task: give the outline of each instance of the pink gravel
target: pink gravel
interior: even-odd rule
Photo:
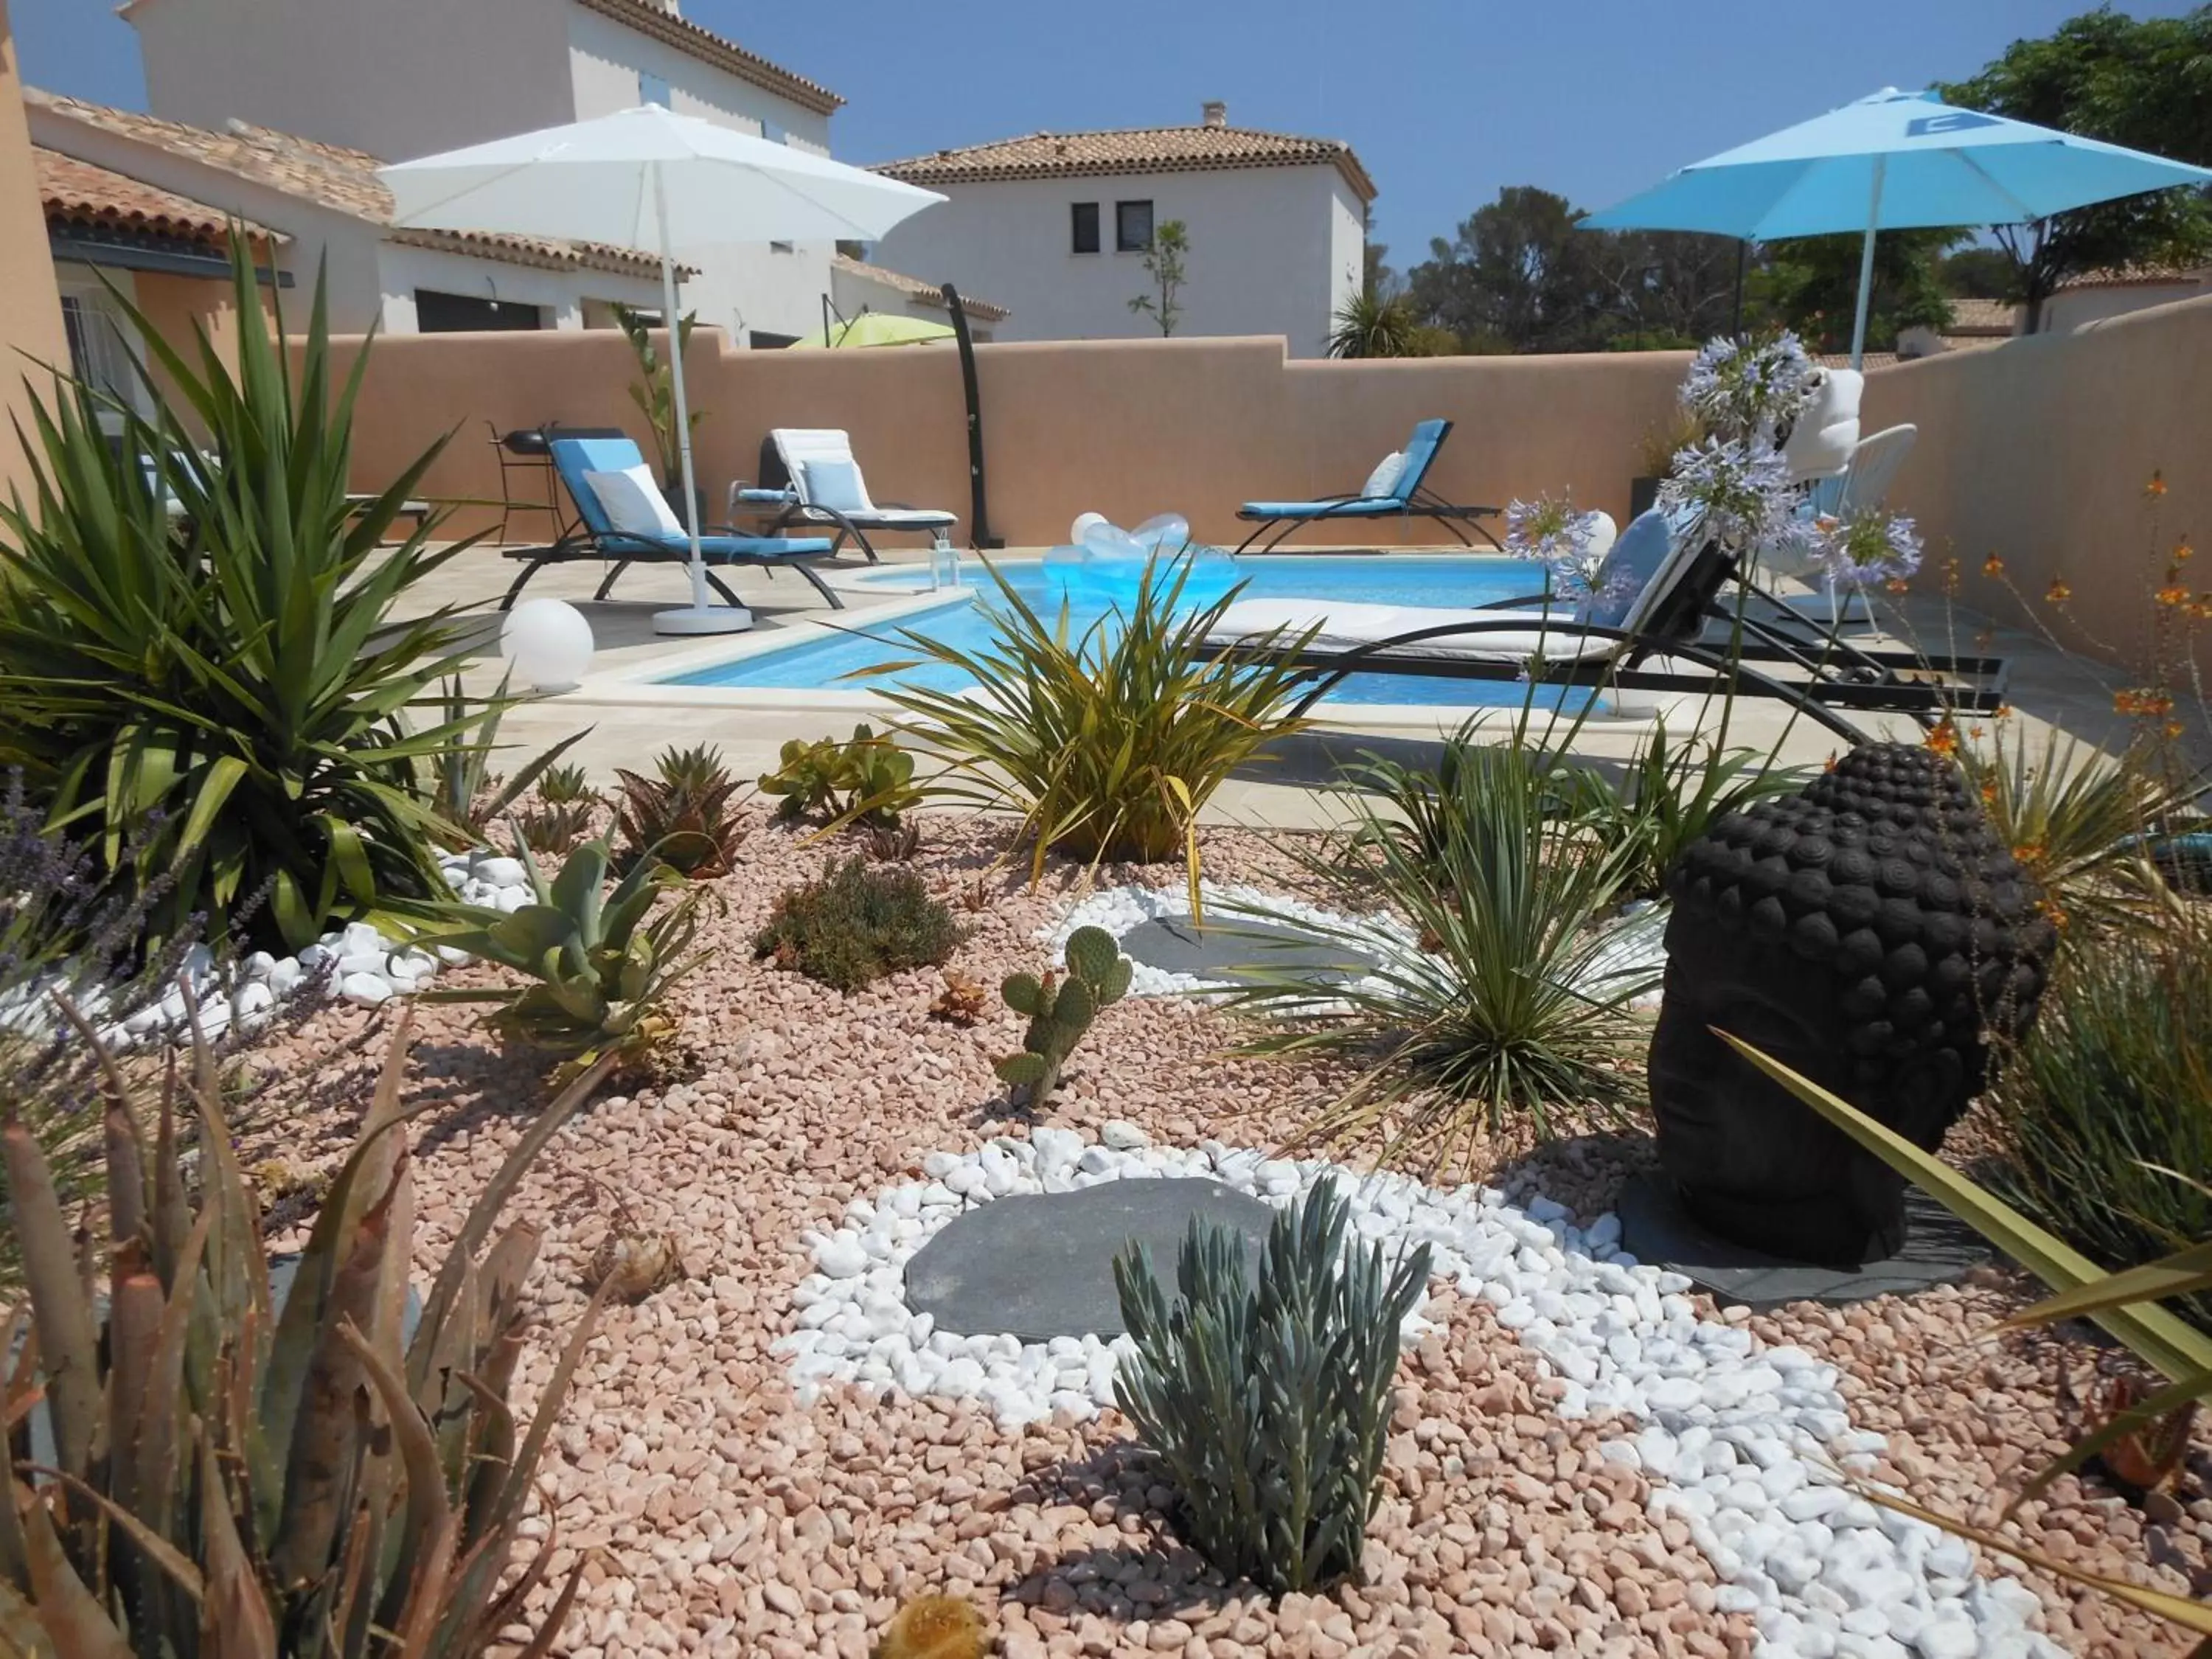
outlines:
[[[1019,1022],[996,1001],[971,1029],[928,1017],[943,981],[933,969],[897,975],[851,997],[754,961],[750,943],[777,892],[847,849],[759,828],[714,891],[727,908],[705,931],[714,959],[679,992],[682,1031],[652,1080],[599,1099],[556,1139],[512,1206],[545,1228],[533,1290],[550,1335],[574,1319],[615,1192],[643,1231],[675,1236],[689,1276],[604,1317],[539,1474],[560,1522],[556,1578],[582,1558],[588,1588],[558,1647],[583,1659],[678,1652],[860,1658],[906,1597],[940,1589],[975,1598],[1007,1655],[1293,1655],[1304,1659],[1548,1651],[1593,1655],[1749,1653],[1751,1621],[1715,1609],[1716,1577],[1678,1517],[1648,1517],[1643,1476],[1597,1458],[1607,1425],[1550,1415],[1554,1385],[1482,1304],[1439,1288],[1433,1334],[1407,1354],[1364,1584],[1271,1604],[1249,1586],[1225,1585],[1175,1537],[1163,1473],[1117,1413],[1006,1431],[970,1404],[834,1389],[802,1408],[769,1346],[793,1326],[789,1291],[811,1267],[802,1232],[836,1224],[848,1200],[917,1175],[922,1156],[1018,1130],[988,1061],[1018,1045]],[[2056,1404],[2058,1343],[1968,1340],[2021,1302],[2023,1286],[1992,1275],[1988,1284],[1835,1313],[1802,1306],[1749,1321],[1762,1339],[1797,1342],[1840,1365],[1858,1425],[1889,1432],[1895,1470],[1954,1513],[1970,1510],[2079,1421]],[[1103,1013],[1048,1119],[1082,1130],[1122,1118],[1165,1142],[1270,1145],[1287,1135],[1329,1081],[1314,1066],[1226,1057],[1223,1017],[1170,1001],[1131,999]],[[424,1006],[416,1022],[419,1267],[434,1266],[472,1195],[545,1095],[537,1073],[476,1033],[465,1010]],[[2203,1437],[2182,1492],[2136,1510],[2093,1481],[2067,1480],[2021,1518],[2027,1534],[2057,1551],[2181,1591],[2212,1592],[2212,1455]],[[974,933],[952,966],[985,985],[1047,956],[1033,938],[1077,883],[1056,863],[1040,893],[991,864],[1005,827],[931,817],[919,868]],[[383,1016],[334,1006],[257,1050],[256,1061],[287,1073],[301,1110],[249,1137],[247,1164],[278,1158],[300,1175],[340,1157],[370,1085],[380,1042],[337,1052]],[[2082,1655],[2179,1654],[2188,1644],[2148,1620],[2029,1572],[2053,1637]],[[1522,1160],[1510,1180],[1594,1214],[1649,1144],[1632,1136],[1583,1139]],[[1299,887],[1283,847],[1241,831],[1210,831],[1204,840],[1209,875]],[[551,1363],[541,1342],[517,1379],[525,1411]],[[1158,870],[1102,872],[1101,881],[1176,878]]]

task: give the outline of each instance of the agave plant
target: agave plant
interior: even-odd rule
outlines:
[[[1751,1046],[1724,1032],[1723,1040],[1816,1112],[1935,1199],[2057,1293],[2006,1320],[1998,1330],[2014,1330],[2085,1318],[2100,1325],[2165,1382],[2162,1386],[2136,1392],[2102,1425],[2039,1470],[2011,1497],[2006,1517],[2063,1476],[2124,1444],[2166,1440],[2172,1423],[2212,1395],[2212,1335],[2190,1327],[2160,1304],[2212,1291],[2212,1241],[2195,1242],[2160,1259],[2125,1271],[2109,1273],[1926,1150]],[[2005,1534],[1929,1509],[1879,1488],[1866,1487],[1863,1495],[1879,1504],[2038,1566],[2060,1580],[2110,1596],[2174,1624],[2200,1639],[2197,1653],[2212,1643],[2212,1606],[2039,1553]]]
[[[671,990],[704,958],[690,951],[697,933],[701,891],[651,855],[638,860],[611,892],[602,892],[612,856],[604,838],[587,842],[573,852],[549,884],[526,843],[517,841],[534,899],[511,913],[449,902],[443,908],[465,925],[421,939],[425,945],[447,945],[531,975],[538,981],[524,988],[447,988],[416,994],[428,1001],[496,1003],[485,1023],[500,1034],[581,1066],[606,1054],[633,1054],[671,1029],[659,1009]],[[672,907],[653,914],[671,889],[682,890]]]
[[[1807,781],[1802,769],[1776,765],[1774,752],[1726,745],[1725,722],[1713,738],[1694,733],[1686,742],[1670,739],[1663,720],[1657,720],[1649,739],[1637,750],[1618,788],[1600,787],[1580,796],[1582,820],[1592,833],[1607,842],[1633,846],[1637,858],[1622,877],[1626,896],[1650,898],[1663,891],[1668,874],[1687,846],[1721,817],[1765,799],[1790,793]]]
[[[538,1229],[520,1222],[490,1241],[500,1212],[533,1160],[599,1080],[582,1078],[533,1123],[477,1200],[450,1247],[410,1339],[402,1330],[413,1254],[415,1202],[402,1092],[408,1017],[403,1012],[360,1139],[332,1185],[286,1294],[275,1290],[252,1190],[234,1157],[211,1052],[196,1043],[190,1085],[149,1100],[109,1060],[104,1131],[109,1180],[106,1249],[82,1254],[38,1146],[18,1122],[0,1123],[0,1160],[25,1261],[29,1306],[9,1312],[5,1345],[17,1352],[0,1391],[10,1426],[42,1419],[52,1449],[39,1465],[16,1460],[0,1521],[0,1642],[9,1651],[74,1659],[221,1653],[359,1659],[391,1654],[465,1659],[513,1636],[557,1547],[550,1526],[516,1568],[532,1476],[597,1315],[597,1301],[569,1336],[526,1429],[506,1399],[527,1337],[522,1286],[538,1244]],[[523,1647],[541,1653],[561,1632],[580,1579],[580,1560]],[[94,1299],[94,1261],[105,1261],[105,1281]]]
[[[444,829],[417,770],[470,729],[450,720],[410,732],[404,714],[460,665],[459,634],[448,610],[394,621],[400,599],[469,543],[431,550],[443,532],[438,514],[384,546],[444,441],[418,457],[363,506],[349,497],[351,422],[368,351],[337,379],[320,278],[304,339],[248,327],[221,351],[202,330],[190,358],[118,296],[155,361],[137,366],[151,415],[79,384],[29,410],[27,494],[0,507],[0,765],[21,765],[57,823],[95,834],[106,868],[142,884],[160,873],[168,884],[148,921],[156,939],[176,935],[195,915],[227,919],[247,896],[269,891],[254,927],[260,942],[296,950],[336,918],[406,908],[442,891],[433,840]],[[258,317],[263,302],[243,241],[233,240],[233,283],[238,314]],[[125,853],[153,814],[160,824],[126,866]]]
[[[999,632],[994,645],[974,652],[908,629],[901,637],[921,655],[867,672],[891,677],[927,661],[957,670],[964,681],[989,688],[988,698],[891,683],[878,693],[913,717],[913,735],[946,763],[924,793],[1021,814],[1021,833],[1033,842],[1031,879],[1041,878],[1047,854],[1056,851],[1089,862],[1184,860],[1194,915],[1200,909],[1197,816],[1230,775],[1309,723],[1291,711],[1305,678],[1296,669],[1207,649],[1207,639],[1241,588],[1188,611],[1181,605],[1192,563],[1182,557],[1149,563],[1130,606],[1071,638],[1067,605],[1048,622],[986,560],[1000,602],[981,605]]]
[[[621,866],[627,870],[655,859],[684,875],[709,876],[727,873],[747,827],[730,806],[739,787],[711,744],[688,750],[669,749],[657,757],[653,777],[617,768],[619,793],[615,807],[615,829],[622,848]]]

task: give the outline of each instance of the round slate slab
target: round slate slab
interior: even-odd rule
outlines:
[[[1149,1248],[1155,1273],[1171,1285],[1178,1252],[1194,1215],[1234,1227],[1246,1237],[1248,1277],[1251,1276],[1275,1212],[1268,1205],[1209,1179],[1122,1178],[1065,1193],[1008,1196],[981,1204],[944,1227],[911,1259],[905,1272],[908,1307],[933,1314],[937,1329],[963,1335],[1010,1334],[1026,1342],[1092,1334],[1106,1338],[1125,1333],[1111,1269],[1113,1258],[1135,1241]]]
[[[1683,1273],[1723,1304],[1742,1303],[1759,1311],[1800,1299],[1842,1305],[1888,1294],[1905,1296],[1957,1279],[1992,1256],[1988,1244],[1939,1204],[1914,1189],[1906,1194],[1907,1241],[1898,1255],[1852,1268],[1827,1267],[1779,1259],[1717,1238],[1687,1213],[1668,1182],[1640,1173],[1626,1182],[1618,1201],[1624,1247],[1644,1263]]]
[[[1264,977],[1287,974],[1323,983],[1339,983],[1364,977],[1375,965],[1373,958],[1340,940],[1291,926],[1243,918],[1222,919],[1201,925],[1187,914],[1156,917],[1129,931],[1118,941],[1124,954],[1154,969],[1213,981],[1247,984]]]

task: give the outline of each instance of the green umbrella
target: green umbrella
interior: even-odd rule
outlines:
[[[954,337],[954,330],[947,325],[896,314],[864,312],[849,320],[836,322],[793,343],[795,349],[842,349],[909,344]]]

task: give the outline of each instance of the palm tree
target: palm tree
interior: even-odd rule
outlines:
[[[1375,286],[1364,286],[1333,314],[1328,351],[1332,357],[1346,359],[1402,357],[1419,355],[1417,317],[1404,295],[1385,297]]]

